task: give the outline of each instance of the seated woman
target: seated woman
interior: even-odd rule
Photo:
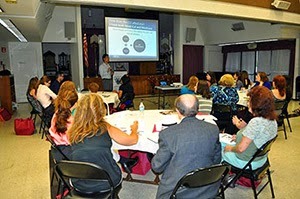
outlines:
[[[37,77],[34,77],[30,79],[28,87],[26,94],[27,98],[29,102],[32,106],[34,110],[35,111],[39,113],[42,113],[42,107],[40,103],[38,102],[36,94],[37,92],[37,88],[39,84],[39,81]]]
[[[130,78],[127,74],[125,75],[123,75],[120,80],[121,84],[119,88],[119,91],[114,91],[116,90],[112,91],[117,93],[120,100],[120,103],[118,107],[117,106],[117,111],[123,110],[128,106],[133,104],[133,100],[135,96],[134,89],[131,83]]]
[[[246,90],[251,88],[252,84],[252,83],[249,78],[248,72],[246,71],[242,71],[240,75],[240,78],[243,85],[242,84],[242,88],[246,89]]]
[[[270,83],[266,73],[264,72],[258,72],[256,76],[255,83],[254,87],[255,86],[264,86],[268,88],[269,89],[271,89],[271,83]]]
[[[76,91],[76,87],[74,83],[74,82],[67,80],[69,81],[64,81],[60,87],[59,92],[64,92],[65,90]],[[58,94],[59,96],[59,93]]]
[[[235,83],[235,87],[237,90],[241,90],[241,89],[243,86],[243,84],[241,80],[241,76],[240,72],[235,72],[233,75],[233,76]]]
[[[60,90],[57,97],[54,102],[55,106],[55,113],[52,118],[51,122],[51,126],[49,130],[49,132],[53,140],[56,144],[68,158],[71,154],[71,149],[69,140],[66,133],[68,129],[72,126],[73,122],[73,117],[72,113],[75,108],[75,105],[78,99],[77,91],[73,90],[64,90],[62,91]],[[62,157],[59,157],[60,154],[55,154],[56,161],[62,159]]]
[[[217,80],[214,72],[208,71],[206,74],[206,80],[208,81],[209,87],[213,86],[217,86]]]
[[[196,87],[198,83],[199,80],[198,79],[196,76],[191,76],[189,79],[189,81],[187,85],[183,86],[182,87],[180,92],[181,96],[183,94],[195,94],[195,91],[197,87]]]
[[[97,93],[99,89],[99,85],[97,83],[93,82],[89,84],[88,89],[89,91],[93,93]]]
[[[252,113],[254,117],[245,127],[238,131],[236,138],[236,146],[228,145],[225,146],[224,151],[222,155],[222,159],[232,165],[238,168],[243,168],[246,164],[252,157],[257,150],[259,148],[268,141],[274,138],[277,134],[277,129],[276,114],[274,110],[274,99],[271,92],[267,88],[262,86],[259,86],[252,89],[248,94],[250,98],[248,107],[250,112]],[[256,169],[262,166],[266,161],[268,157],[264,157],[254,161],[252,164],[253,169]]]
[[[123,132],[119,129],[106,122],[104,118],[106,115],[106,109],[102,99],[98,94],[91,93],[84,96],[79,101],[76,110],[74,121],[76,121],[68,131],[67,133],[72,147],[72,152],[71,159],[77,161],[90,162],[100,166],[107,171],[112,180],[115,187],[119,186],[122,181],[122,176],[121,171],[115,160],[113,159],[113,155],[111,151],[112,143],[112,139],[116,142],[123,145],[132,145],[137,143],[138,139],[137,128],[138,130],[138,124],[136,120],[131,126],[131,133],[129,134]],[[107,181],[102,182],[98,182],[86,180],[71,179],[73,186],[77,189],[86,192],[96,192],[109,189],[109,185]]]
[[[211,94],[209,90],[208,82],[204,80],[199,80],[199,82],[197,86],[197,89],[196,96],[199,102],[199,106],[198,110],[200,114],[209,114],[211,113],[212,105],[212,98]]]
[[[222,76],[219,82],[219,86],[215,87],[213,87],[211,91],[213,96],[213,104],[217,104],[230,105],[232,109],[233,113],[237,111],[237,102],[239,101],[239,97],[237,92],[235,88],[233,87],[234,83],[234,80],[231,74],[226,74]]]
[[[44,109],[44,113],[46,114],[46,117],[51,119],[54,113],[54,105],[52,104],[52,100],[56,99],[57,96],[49,87],[51,83],[51,81],[49,77],[48,76],[44,76],[40,79],[40,83],[37,90],[37,99],[41,104]]]
[[[277,101],[281,101],[286,99],[286,81],[285,77],[281,75],[278,75],[274,77],[273,80],[272,85],[273,83],[273,89],[271,90],[274,97],[275,102]]]

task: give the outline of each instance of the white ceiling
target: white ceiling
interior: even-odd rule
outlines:
[[[0,18],[10,19],[17,27],[29,42],[41,42],[49,21],[51,19],[54,6],[52,3],[68,4],[78,4],[106,6],[117,6],[126,7],[130,4],[131,0],[111,0],[109,4],[106,0],[0,0],[0,6],[4,11],[4,13],[0,13]],[[300,14],[283,13],[275,11],[271,11],[271,14],[266,8],[263,21],[272,21],[272,20],[280,22],[284,19],[285,22],[299,25]],[[201,5],[207,5],[207,0],[192,1],[199,4],[198,9],[193,12],[203,13],[220,16],[220,11],[233,8],[230,7],[237,5],[231,4],[228,8],[223,5],[220,10],[214,10],[213,6],[207,7]],[[160,1],[161,7],[168,8],[169,11],[183,12],[182,7],[186,7],[187,10],[194,10],[188,5],[179,3],[179,0],[173,7],[168,4],[168,2],[174,2],[165,0],[166,1]],[[13,35],[0,25],[0,41],[9,42],[14,41],[18,41]],[[136,5],[140,4],[144,6],[143,8],[151,8],[152,4],[148,1],[142,1],[133,1]],[[253,12],[247,15],[243,16],[236,15],[235,17],[248,18],[251,16],[253,17]],[[18,2],[14,4],[10,3],[7,3],[7,1],[15,1]],[[49,2],[51,3],[40,3],[42,2]],[[217,1],[211,0],[212,3]],[[240,4],[236,6],[239,8]],[[223,12],[224,16],[227,14]],[[160,4],[157,1],[156,4]],[[212,9],[210,10],[204,10],[206,9]]]
[[[38,42],[42,41],[42,37],[47,26],[48,22],[51,17],[53,9],[53,5],[40,3],[40,0],[17,0],[17,3],[8,3],[7,0],[0,0],[0,6],[4,12],[0,14],[0,19],[10,19],[25,37],[29,41],[34,42]],[[4,41],[9,42],[14,41],[18,41],[10,32],[0,25],[0,41]],[[50,16],[46,20],[44,16]]]

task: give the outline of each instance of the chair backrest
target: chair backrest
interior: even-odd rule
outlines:
[[[49,141],[51,145],[52,148],[57,151],[62,155],[65,160],[69,160],[69,159],[62,151],[58,146],[57,148],[57,145],[53,140],[48,130],[45,132],[45,134],[47,141]]]
[[[178,189],[182,186],[184,186],[188,188],[195,188],[204,186],[215,183],[216,182],[222,179],[222,177],[226,175],[229,171],[231,166],[220,164],[218,165],[214,165],[210,167],[197,169],[188,173],[179,180],[174,189],[172,193],[171,198],[175,196]]]
[[[278,117],[282,112],[286,105],[287,108],[287,101],[285,100],[278,100],[276,101],[275,102],[275,112],[277,113]]]
[[[255,157],[260,157],[266,155],[270,150],[272,145],[275,141],[277,137],[277,134],[275,137],[267,142],[257,150],[258,151],[254,154],[253,159],[257,158]]]
[[[55,170],[58,174],[64,184],[68,185],[67,180],[66,182],[65,178],[85,179],[87,180],[108,181],[109,184],[111,188],[111,193],[112,191],[113,193],[114,189],[113,183],[108,173],[103,169],[99,166],[95,164],[86,162],[72,161],[62,160],[55,165]]]
[[[213,104],[212,109],[212,115],[215,114],[224,114],[222,113],[227,114],[232,114],[232,109],[230,105],[218,104]]]

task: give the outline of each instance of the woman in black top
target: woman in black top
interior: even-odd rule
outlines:
[[[67,132],[72,149],[71,159],[77,161],[90,162],[98,165],[107,171],[112,180],[115,187],[119,186],[122,181],[121,171],[115,160],[113,159],[113,155],[111,149],[112,143],[112,139],[116,142],[123,145],[132,145],[137,143],[138,139],[137,131],[138,125],[136,120],[131,126],[131,134],[127,134],[106,122],[104,118],[106,114],[106,109],[102,99],[98,94],[92,93],[83,96],[79,101],[74,118],[74,123],[71,128]],[[110,186],[107,181],[98,182],[87,180],[72,179],[72,185],[77,189],[83,192],[96,192],[108,190]]]

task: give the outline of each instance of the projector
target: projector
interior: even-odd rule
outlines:
[[[291,4],[290,2],[282,0],[273,0],[275,1],[270,4],[276,8],[286,10],[288,10]]]

